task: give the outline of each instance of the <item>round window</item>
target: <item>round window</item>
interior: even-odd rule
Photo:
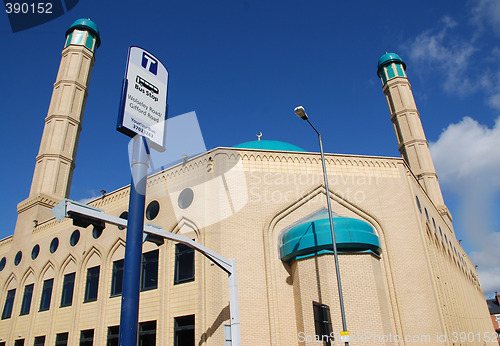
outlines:
[[[92,235],[94,239],[98,239],[101,235],[103,231],[103,228],[98,227],[94,226],[93,227]]]
[[[56,237],[51,241],[49,249],[50,253],[54,253],[57,249],[59,244],[59,241],[57,237]]]
[[[40,247],[37,243],[32,249],[31,256],[32,260],[35,260],[38,256],[40,249]]]
[[[80,237],[80,231],[75,229],[71,235],[70,240],[70,244],[72,247],[76,245],[79,241]]]
[[[15,266],[19,265],[20,261],[21,263],[22,256],[22,252],[20,251],[18,251],[16,255],[14,260],[14,264]]]
[[[126,219],[127,221],[128,217],[128,213],[129,212],[125,211],[121,213],[119,217],[119,218]],[[125,227],[119,226],[118,225],[118,229],[122,230],[126,228]]]
[[[0,261],[0,270],[1,272],[4,268],[6,264],[6,257],[3,257]]]
[[[149,203],[146,209],[146,218],[151,221],[152,220],[156,218],[159,212],[160,206],[158,201],[153,201]]]
[[[192,203],[194,198],[194,193],[192,189],[190,188],[186,188],[180,192],[178,199],[178,204],[179,208],[184,209],[188,208]]]

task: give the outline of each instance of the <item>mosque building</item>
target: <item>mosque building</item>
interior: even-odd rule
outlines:
[[[330,190],[325,190],[320,153],[307,152],[294,145],[278,141],[258,140],[231,147],[218,147],[153,174],[148,178],[145,219],[167,231],[185,236],[236,262],[242,345],[321,345],[340,344],[341,318],[326,198],[331,201],[346,317],[352,345],[403,345],[417,343],[432,345],[497,344],[496,337],[475,267],[455,237],[451,215],[444,202],[428,145],[406,73],[406,65],[396,53],[386,53],[378,60],[378,70],[402,157],[325,154]],[[101,38],[95,22],[80,18],[67,31],[64,49],[48,112],[28,198],[17,205],[18,218],[14,234],[0,241],[0,345],[118,345],[126,228],[114,226],[77,226],[70,218],[58,222],[50,210],[69,195],[84,107],[94,58]],[[163,242],[144,242],[143,249],[138,337],[140,345],[231,345],[228,327],[230,323],[228,276],[218,266],[186,245],[167,240]],[[87,205],[101,209],[107,214],[127,219],[130,185],[90,201]]]

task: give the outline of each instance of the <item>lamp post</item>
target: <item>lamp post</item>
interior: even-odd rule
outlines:
[[[299,106],[294,109],[295,114],[302,119],[308,122],[312,129],[317,133],[319,142],[321,157],[323,172],[324,181],[326,192],[327,205],[329,220],[330,228],[331,232],[335,266],[339,297],[343,332],[341,334],[341,342],[345,338],[345,345],[348,346],[349,335],[347,331],[342,289],[340,273],[338,259],[338,255],[333,224],[331,204],[329,194],[328,180],[327,175],[323,149],[321,133],[319,133],[308,119],[308,117],[303,106]]]

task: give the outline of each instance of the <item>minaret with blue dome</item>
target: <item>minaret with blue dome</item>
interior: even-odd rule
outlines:
[[[451,224],[451,215],[444,202],[442,194],[426,138],[420,118],[406,73],[406,65],[402,59],[395,53],[386,53],[378,60],[377,73],[383,84],[383,91],[386,96],[398,142],[398,147],[401,154],[418,180],[440,212]]]
[[[61,200],[69,196],[72,174],[75,167],[75,160],[81,126],[88,90],[92,68],[95,60],[95,53],[100,44],[100,34],[97,25],[89,19],[82,18],[75,21],[66,32],[66,38],[59,69],[54,86],[49,108],[37,157],[29,197],[18,205],[18,212],[19,216],[16,229],[19,229],[22,223],[26,223],[26,227],[29,232],[33,222],[40,223],[53,216],[50,209]]]

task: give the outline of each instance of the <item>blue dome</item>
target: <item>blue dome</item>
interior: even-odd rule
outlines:
[[[81,29],[86,30],[93,34],[96,38],[96,47],[100,47],[100,34],[99,30],[97,26],[94,22],[89,19],[82,18],[77,20],[76,20],[66,32],[66,36],[72,31],[75,29]]]
[[[280,141],[268,140],[259,140],[261,141],[255,140],[257,141],[251,141],[239,144],[233,147],[236,148],[254,149],[265,150],[290,151],[297,152],[305,152],[305,150],[299,147],[292,144]]]
[[[403,67],[406,71],[406,65],[403,61],[397,54],[393,53],[386,53],[378,60],[377,73],[380,76],[379,72],[381,68],[393,62],[398,62],[403,65]]]
[[[291,262],[299,258],[311,257],[326,252],[333,252],[332,239],[328,215],[326,211],[319,214],[316,219],[307,221],[289,229],[281,235],[279,251],[281,260],[287,262]],[[337,248],[338,252],[363,252],[370,251],[380,255],[381,251],[378,238],[372,226],[364,221],[356,219],[344,217],[333,217],[333,222]]]

